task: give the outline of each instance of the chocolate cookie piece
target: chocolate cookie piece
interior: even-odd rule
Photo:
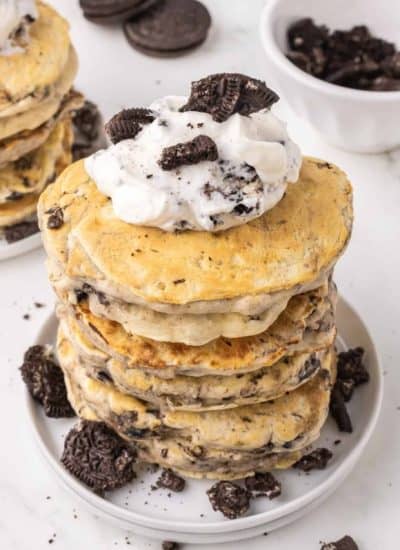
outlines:
[[[364,348],[358,347],[338,354],[337,369],[337,375],[338,379],[344,381],[349,380],[353,382],[355,386],[357,386],[369,382],[370,378],[369,374],[363,362],[364,352]]]
[[[14,243],[30,236],[40,231],[37,220],[23,222],[10,226],[4,228],[4,235],[6,240],[8,244]]]
[[[162,544],[162,550],[179,550],[180,546],[178,543],[169,541],[164,541]]]
[[[65,440],[63,453],[61,461],[72,474],[95,491],[100,492],[119,488],[132,481],[136,475],[133,469],[133,464],[136,458],[136,453],[113,431],[101,422],[80,421],[69,433]]]
[[[396,52],[394,44],[373,36],[368,28],[364,25],[355,26],[348,30],[339,30],[331,31],[325,26],[318,26],[310,17],[296,22],[289,28],[287,35],[289,46],[287,57],[302,70],[327,82],[351,88],[376,91],[394,91],[400,89],[400,52]]]
[[[186,483],[184,479],[179,476],[169,469],[164,469],[161,475],[157,481],[156,484],[158,487],[168,489],[174,492],[183,492]]]
[[[145,11],[159,2],[161,0],[80,0],[80,5],[83,11],[84,16],[89,20],[95,23],[106,24],[122,22],[138,15]]]
[[[353,429],[351,420],[346,407],[344,398],[340,388],[340,382],[337,380],[331,394],[330,405],[330,412],[332,416],[335,420],[339,431],[348,433],[352,433]]]
[[[248,490],[252,495],[253,498],[263,497],[267,497],[271,500],[281,495],[281,484],[272,474],[267,472],[268,473],[257,473],[253,476],[245,479],[245,485]]]
[[[191,89],[191,94],[187,103],[181,108],[181,112],[192,111],[205,112],[211,114],[213,119],[218,122],[222,122],[228,119],[232,115],[236,113],[246,116],[258,111],[269,108],[279,100],[279,96],[274,92],[263,82],[245,75],[236,73],[223,73],[211,75],[198,81],[192,82]]]
[[[102,118],[98,108],[93,102],[86,100],[83,107],[74,112],[72,117],[74,136],[74,140],[72,148],[73,159],[76,161],[86,157],[107,146],[107,142],[103,126]]]
[[[308,472],[315,469],[319,469],[320,470],[325,469],[328,463],[331,459],[333,455],[332,452],[325,448],[318,448],[313,451],[309,454],[302,457],[299,461],[294,464],[293,468],[299,469],[305,472]]]
[[[235,519],[244,515],[249,510],[251,495],[249,491],[236,484],[226,481],[220,481],[212,486],[207,492],[209,499],[214,511],[220,511],[223,515],[229,519]]]
[[[125,22],[124,31],[128,42],[135,48],[149,55],[162,56],[175,56],[199,45],[205,41],[211,22],[210,14],[204,5],[196,0],[161,0],[152,7],[138,16]]]
[[[203,135],[199,135],[189,142],[177,144],[163,149],[161,158],[159,163],[164,171],[172,170],[184,165],[191,165],[199,163],[203,161],[216,161],[218,158],[218,150],[216,144],[210,137]]]
[[[33,398],[43,405],[44,411],[47,416],[55,418],[72,417],[76,415],[68,400],[63,374],[59,366],[55,363],[54,358],[48,347],[36,345],[28,349],[24,356],[23,364],[20,369],[23,380]]]
[[[351,537],[347,535],[341,539],[335,542],[327,543],[326,543],[321,546],[321,550],[358,550],[358,546],[355,542],[352,537]]]
[[[105,127],[107,134],[114,145],[122,141],[128,139],[133,139],[141,130],[144,124],[149,124],[155,120],[155,115],[151,110],[144,108],[133,108],[129,109],[125,109],[112,117]]]
[[[64,217],[62,208],[58,207],[53,207],[46,212],[47,215],[48,213],[47,227],[50,229],[55,230],[61,228],[64,223]]]

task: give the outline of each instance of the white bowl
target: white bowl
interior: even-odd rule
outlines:
[[[325,24],[332,29],[348,29],[355,25],[366,24],[376,36],[392,41],[400,47],[400,8],[398,0],[381,0],[378,4],[371,0],[335,0],[331,1],[311,0],[268,0],[262,14],[261,23],[261,38],[268,61],[266,79],[285,99],[296,113],[307,120],[331,144],[347,151],[365,153],[380,153],[400,146],[400,128],[399,124],[400,104],[400,91],[392,92],[378,92],[355,90],[328,83],[309,75],[297,67],[285,57],[287,46],[286,34],[288,28],[294,21],[304,17],[311,17],[319,24]]]

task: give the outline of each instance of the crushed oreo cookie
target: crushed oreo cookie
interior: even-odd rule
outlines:
[[[370,378],[369,374],[363,362],[364,352],[364,348],[358,347],[338,354],[337,369],[337,375],[338,379],[344,382],[349,381],[353,383],[355,387],[365,383],[369,382]]]
[[[46,416],[56,418],[66,418],[76,416],[68,400],[63,374],[60,368],[56,363],[53,356],[48,347],[37,345],[28,349],[24,356],[23,364],[20,369],[23,380],[33,398],[39,402],[43,406]]]
[[[345,404],[345,400],[339,386],[340,382],[337,380],[331,394],[330,405],[330,412],[332,416],[336,422],[339,431],[348,433],[352,433],[353,430],[352,423]]]
[[[21,240],[37,233],[41,230],[39,230],[38,222],[35,220],[23,222],[10,226],[4,228],[4,236],[8,244],[11,244]]]
[[[164,469],[161,475],[157,481],[156,484],[158,487],[163,488],[170,490],[174,492],[181,492],[184,490],[186,482],[183,478],[179,476],[169,469]]]
[[[229,519],[235,519],[244,515],[249,510],[251,494],[247,489],[243,488],[236,484],[226,481],[220,481],[212,486],[207,492],[211,504],[214,511],[220,511],[223,515]]]
[[[307,455],[304,456],[298,461],[294,464],[293,468],[301,470],[305,472],[309,472],[313,470],[317,469],[321,470],[326,468],[328,463],[333,456],[332,452],[325,448],[318,448],[313,451]]]
[[[97,106],[93,102],[86,100],[83,106],[72,114],[72,118],[74,137],[74,141],[72,147],[72,152],[74,161],[84,158],[94,153],[100,149],[106,146],[106,139],[103,127],[102,117]]]
[[[180,546],[178,543],[169,541],[164,541],[162,544],[162,550],[179,550]]]
[[[196,111],[209,113],[215,121],[222,122],[226,120],[231,116],[236,113],[246,116],[258,111],[269,108],[280,99],[278,95],[266,86],[264,82],[255,79],[242,74],[234,73],[222,73],[212,75],[192,83],[191,94],[187,103],[181,109],[181,111]]]
[[[136,459],[136,453],[114,432],[103,423],[99,422],[82,421],[71,430],[65,439],[64,450],[61,460],[65,467],[76,477],[96,492],[102,492],[119,488],[132,481],[136,475],[133,469],[133,464]]]
[[[289,29],[287,35],[289,46],[287,57],[300,69],[316,77],[331,83],[356,89],[375,91],[393,91],[400,90],[400,52],[396,51],[394,44],[373,36],[368,28],[364,25],[355,26],[349,30],[339,30],[331,31],[324,25],[317,26],[311,18],[304,18],[294,23]]]
[[[64,214],[62,208],[58,207],[54,207],[52,208],[45,213],[50,215],[49,216],[47,222],[47,227],[52,230],[55,230],[61,228],[64,223]]]
[[[281,484],[272,474],[267,472],[268,473],[257,473],[253,476],[245,479],[245,485],[247,490],[251,492],[253,498],[263,497],[267,497],[271,500],[281,495]]]
[[[151,110],[143,108],[133,108],[129,109],[126,109],[117,114],[106,124],[105,128],[108,135],[113,144],[117,144],[121,141],[128,139],[133,139],[142,129],[143,125],[151,123],[155,120],[155,115]]]
[[[369,382],[370,376],[363,362],[364,352],[363,348],[359,347],[338,354],[337,369],[337,379],[331,395],[330,407],[330,411],[337,424],[339,430],[343,432],[352,433],[353,429],[351,420],[345,403],[351,400],[355,387]]]
[[[218,150],[214,141],[209,137],[205,135],[199,135],[192,140],[184,143],[179,143],[173,146],[167,147],[163,149],[161,158],[159,162],[162,169],[167,171],[172,170],[184,165],[191,165],[199,163],[203,161],[216,161],[218,158]]]
[[[335,542],[327,543],[326,543],[321,546],[321,550],[359,550],[358,546],[355,542],[353,538],[347,535],[341,539]]]

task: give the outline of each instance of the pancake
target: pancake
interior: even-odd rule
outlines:
[[[92,409],[98,418],[105,422],[125,438],[131,441],[152,439],[175,440],[179,438],[188,440],[195,446],[233,451],[253,451],[267,448],[271,452],[297,451],[312,443],[318,436],[327,416],[331,386],[335,371],[333,350],[325,356],[319,373],[306,384],[274,401],[222,411],[193,412],[185,411],[160,411],[150,404],[120,392],[106,383],[90,378],[80,363],[73,347],[60,329],[57,347],[57,353],[60,365],[64,372],[71,402],[80,402]]]
[[[59,80],[54,86],[53,93],[44,101],[34,108],[10,117],[0,117],[0,143],[10,137],[27,130],[33,130],[42,125],[54,116],[60,109],[64,96],[70,91],[78,69],[78,61],[77,54],[71,45],[67,64]]]
[[[0,169],[0,203],[9,202],[13,202],[17,204],[25,195],[39,194],[47,184],[55,179],[56,175],[56,164],[65,151],[71,148],[72,142],[72,128],[71,121],[66,119],[61,121],[55,126],[48,139],[43,145],[31,153],[12,163],[8,163],[4,167]]]
[[[221,410],[273,400],[305,383],[317,373],[326,354],[326,350],[309,353],[297,353],[285,358],[271,366],[262,368],[252,372],[230,376],[207,376],[197,377],[180,375],[172,379],[161,378],[140,368],[127,369],[123,363],[111,358],[94,346],[80,329],[78,324],[72,316],[66,316],[61,323],[62,329],[75,349],[79,362],[91,378],[111,383],[121,392],[151,403],[163,410],[191,410],[196,411]]]
[[[37,205],[40,195],[36,193],[24,194],[19,200],[13,200],[0,204],[0,228],[9,227],[24,221],[28,221],[36,219]],[[66,128],[67,130],[64,135],[63,143],[63,147],[59,157],[57,158],[54,166],[53,177],[57,177],[71,162],[72,158],[71,152],[72,136],[72,130],[70,126],[70,122],[68,122]],[[46,183],[50,183],[52,180],[50,177]]]
[[[58,312],[62,318],[66,315],[79,325],[79,329],[100,353],[99,365],[104,360],[104,353],[122,363],[126,369],[140,368],[148,373],[165,379],[172,378],[178,375],[193,376],[213,375],[228,376],[252,372],[264,367],[271,366],[285,356],[296,352],[311,353],[325,348],[331,345],[335,337],[334,314],[336,299],[336,286],[331,282],[329,289],[327,284],[314,291],[291,298],[287,308],[269,330],[259,336],[235,339],[218,339],[204,346],[188,346],[166,342],[156,342],[126,333],[121,325],[95,316],[90,311],[84,301],[71,308],[59,305]],[[93,350],[90,359],[95,362]]]
[[[29,33],[30,39],[28,44],[22,52],[7,56],[0,56],[0,117],[9,117],[36,107],[39,103],[48,99],[53,93],[55,85],[60,78],[67,65],[68,57],[70,52],[69,25],[52,7],[39,1],[38,6],[39,18],[30,26]]]
[[[137,295],[147,303],[155,302],[180,305],[201,301],[225,300],[289,290],[316,281],[323,272],[327,275],[345,247],[350,236],[352,221],[352,189],[344,173],[334,166],[314,159],[305,158],[299,181],[289,186],[285,196],[276,207],[250,223],[217,233],[190,231],[174,234],[151,228],[124,223],[115,216],[110,200],[99,192],[95,184],[85,171],[83,162],[74,163],[42,196],[39,207],[39,219],[48,256],[65,271],[67,277],[78,285],[88,277],[80,248],[95,267],[94,275],[99,272],[115,294],[134,302]],[[58,206],[64,210],[64,225],[57,231],[47,230],[47,210]]]

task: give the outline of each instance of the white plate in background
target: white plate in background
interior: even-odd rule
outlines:
[[[39,248],[42,244],[41,236],[40,231],[30,236],[21,240],[11,244],[7,243],[4,237],[0,237],[0,261],[13,258]]]

